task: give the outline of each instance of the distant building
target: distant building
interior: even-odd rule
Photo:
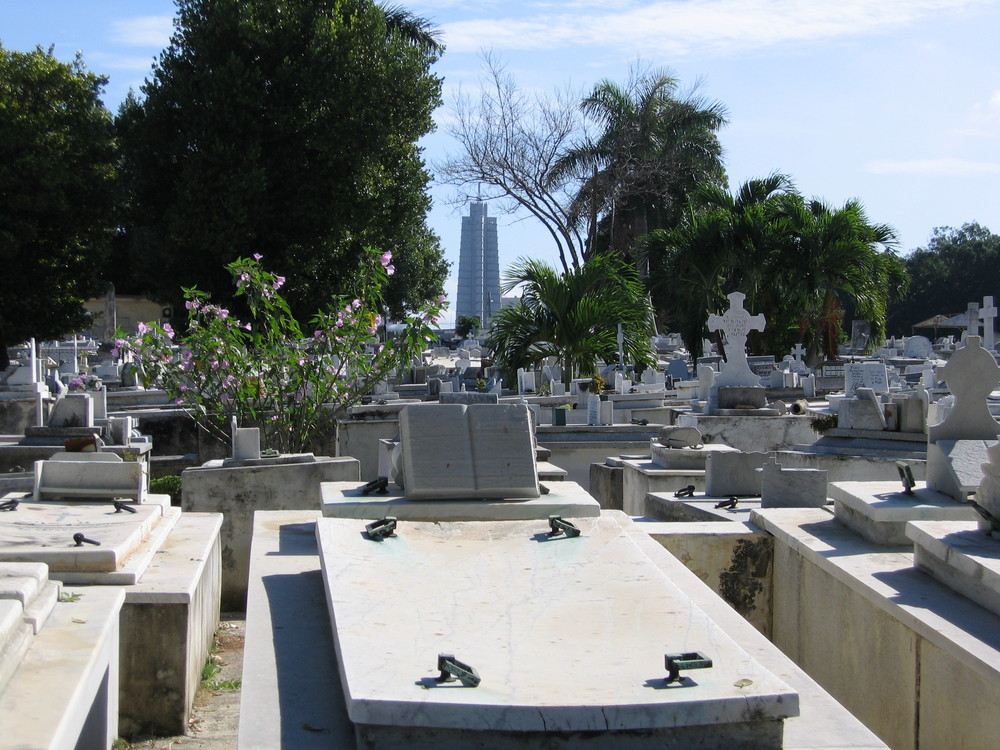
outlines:
[[[501,305],[497,229],[496,218],[487,216],[487,205],[483,202],[471,202],[470,215],[462,217],[462,224],[456,308],[456,320],[462,316],[478,316],[485,329],[489,319],[499,310]]]

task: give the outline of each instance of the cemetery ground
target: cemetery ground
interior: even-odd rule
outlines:
[[[209,662],[203,672],[203,679],[196,696],[188,729],[185,735],[137,740],[131,743],[121,740],[114,746],[116,750],[171,750],[178,747],[187,750],[233,750],[237,745],[241,692],[245,627],[245,614],[241,612],[223,613],[215,637],[215,643]]]

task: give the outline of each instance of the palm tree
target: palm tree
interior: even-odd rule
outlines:
[[[559,359],[565,379],[595,372],[597,360],[617,361],[617,327],[620,322],[624,335],[624,354],[627,360],[646,367],[656,364],[648,342],[653,330],[649,304],[644,288],[635,271],[619,258],[609,255],[598,255],[562,273],[537,260],[521,259],[505,274],[502,290],[506,295],[518,287],[522,287],[522,297],[516,305],[504,308],[493,318],[488,345],[494,351],[494,362],[508,374],[552,356]]]
[[[779,245],[786,228],[777,211],[780,198],[794,191],[788,176],[775,173],[764,178],[749,180],[734,194],[717,185],[704,184],[692,192],[690,205],[682,221],[672,230],[656,230],[640,241],[636,249],[640,267],[647,269],[646,280],[662,320],[676,320],[693,357],[702,355],[702,338],[707,334],[707,320],[710,312],[724,308],[726,293],[743,290],[754,308],[765,310],[770,322],[781,298],[779,277],[771,267],[774,248]]]
[[[609,80],[601,81],[581,104],[583,113],[597,122],[598,134],[566,152],[553,172],[557,177],[572,171],[587,177],[575,198],[571,211],[579,223],[590,222],[587,257],[609,249],[627,258],[636,240],[653,229],[672,227],[679,220],[689,192],[702,183],[722,184],[725,180],[717,131],[727,122],[725,106],[693,96],[677,97],[677,80],[664,70],[653,70],[644,75],[635,73],[625,88]]]
[[[814,359],[822,352],[827,359],[837,359],[846,299],[853,301],[858,315],[871,324],[871,345],[884,340],[888,305],[895,295],[905,294],[909,279],[903,262],[895,252],[896,232],[888,225],[871,223],[861,203],[855,200],[847,201],[841,209],[832,209],[819,200],[806,201],[797,196],[784,200],[784,211],[795,231],[794,240],[781,252],[781,261],[797,279],[797,298],[805,301],[802,326],[811,337],[810,356]]]

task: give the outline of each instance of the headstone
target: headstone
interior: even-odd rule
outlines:
[[[233,433],[233,458],[239,460],[257,460],[261,458],[260,437],[260,428],[236,428]]]
[[[715,386],[760,386],[760,381],[750,368],[747,360],[746,349],[747,336],[751,330],[764,331],[765,319],[762,314],[752,315],[744,308],[745,293],[736,292],[727,295],[730,302],[730,308],[722,315],[711,314],[708,318],[708,330],[721,330],[727,339],[726,354],[727,358],[720,375],[716,380]]]
[[[972,336],[978,336],[979,332],[979,307],[978,303],[969,303],[967,307],[967,328],[963,338],[967,339]]]
[[[741,453],[735,452],[709,453],[706,464],[706,495],[711,497],[740,496],[755,496],[761,494],[762,473],[758,470],[762,468],[767,458],[767,454],[762,452]]]
[[[815,469],[785,469],[772,457],[762,466],[761,497],[761,508],[792,507],[822,507],[827,502],[827,471]]]
[[[691,375],[686,361],[680,358],[676,358],[669,361],[666,371],[666,374],[676,380],[685,380],[689,379]]]
[[[522,368],[517,369],[518,387],[519,394],[523,395],[529,393],[534,393],[536,388],[535,381],[535,373],[532,371],[527,371]]]
[[[862,352],[866,350],[870,340],[870,325],[868,321],[858,320],[852,321],[851,348],[854,352]]]
[[[816,398],[816,376],[812,374],[800,376],[800,383],[803,390],[803,394],[805,398]]]
[[[972,439],[995,440],[1000,432],[1000,424],[992,416],[988,407],[987,398],[1000,381],[1000,370],[993,356],[982,347],[981,340],[978,336],[970,336],[963,347],[957,349],[948,362],[938,373],[948,386],[954,398],[954,403],[944,422],[928,427],[929,441]]]
[[[933,357],[933,350],[931,341],[926,337],[917,335],[909,337],[905,340],[904,351],[904,356],[914,358],[927,359]]]
[[[879,362],[866,362],[864,363],[847,363],[844,367],[845,384],[844,388],[846,397],[853,397],[858,387],[870,388],[877,393],[886,393],[889,389],[888,377],[886,366]]]
[[[590,394],[587,399],[587,425],[598,425],[602,424],[601,419],[601,401],[599,396],[594,394]]]
[[[697,371],[698,373],[698,399],[702,401],[708,401],[710,397],[712,389],[715,383],[716,376],[716,372],[710,365],[698,365]]]
[[[986,350],[993,351],[995,347],[995,342],[994,321],[997,316],[997,309],[994,305],[993,296],[987,296],[983,298],[983,306],[980,311],[980,317],[983,322],[983,345]]]
[[[531,414],[524,404],[489,405],[485,404],[413,404],[400,411],[400,433],[405,494],[410,499],[461,499],[539,497]]]
[[[801,343],[797,343],[792,350],[792,354],[797,365],[802,366],[803,364],[803,357],[806,353],[808,351],[803,347]]]
[[[886,428],[886,421],[881,404],[868,397],[862,397],[862,393],[873,394],[872,390],[861,388],[855,398],[845,398],[839,402],[838,411],[838,427],[845,429],[880,431]]]
[[[94,427],[94,407],[92,396],[86,393],[78,393],[76,394],[67,394],[56,400],[49,415],[47,426],[53,428],[80,427]]]

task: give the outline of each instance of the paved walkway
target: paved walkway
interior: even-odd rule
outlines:
[[[240,702],[240,689],[231,687],[233,681],[241,681],[245,627],[244,613],[224,613],[216,634],[216,648],[213,659],[220,670],[207,683],[202,684],[196,697],[187,733],[182,736],[139,741],[122,747],[138,750],[235,750],[237,743]]]

